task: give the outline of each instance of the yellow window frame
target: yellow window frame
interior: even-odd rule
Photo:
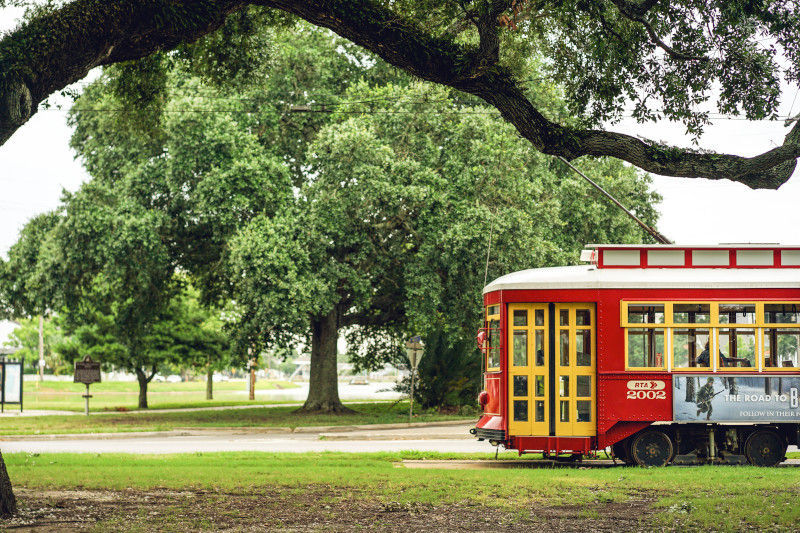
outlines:
[[[669,340],[668,329],[662,325],[654,326],[637,324],[636,326],[628,327],[625,328],[625,336],[624,340],[625,352],[625,369],[632,371],[662,371],[666,370],[667,360],[671,351],[669,344]],[[637,366],[631,367],[629,363],[629,329],[656,330],[662,330],[664,339],[664,352],[662,355],[662,366],[655,366],[641,367]]]
[[[625,348],[625,369],[629,371],[655,371],[688,372],[708,371],[713,372],[751,372],[755,369],[759,372],[797,372],[800,368],[800,361],[796,367],[766,367],[767,329],[800,329],[800,323],[780,323],[766,322],[765,305],[770,304],[795,305],[800,306],[800,302],[788,300],[777,301],[731,300],[725,300],[684,300],[665,301],[651,300],[629,300],[620,301],[620,324],[625,330],[624,342]],[[710,363],[709,367],[684,367],[676,368],[674,358],[674,330],[679,328],[688,329],[705,329],[709,330]],[[753,329],[755,336],[755,367],[721,367],[719,357],[719,337],[722,329]],[[664,347],[665,356],[662,366],[648,367],[633,367],[629,366],[628,329],[664,329]],[[719,306],[728,304],[751,305],[755,306],[755,323],[721,323],[719,319]],[[690,323],[674,322],[674,304],[709,304],[709,322],[696,322]],[[664,306],[664,323],[636,323],[628,321],[628,305],[645,305]]]

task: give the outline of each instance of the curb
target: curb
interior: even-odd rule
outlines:
[[[338,441],[417,441],[440,440],[463,440],[472,436],[465,432],[464,434],[454,434],[450,433],[438,434],[412,435],[382,434],[368,435],[370,434],[359,434],[359,435],[335,433],[323,433],[319,434],[319,440]]]
[[[426,427],[443,427],[464,425],[475,422],[475,419],[469,419],[445,421],[380,424],[346,425],[338,426],[315,426],[295,427],[293,433],[315,433],[346,432],[372,430],[399,429],[406,429]]]

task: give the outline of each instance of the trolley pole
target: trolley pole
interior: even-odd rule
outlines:
[[[409,424],[412,420],[413,414],[414,392],[414,383],[415,373],[424,352],[424,344],[422,341],[420,336],[414,336],[406,342],[405,346],[410,365],[410,377],[411,381],[410,390]]]

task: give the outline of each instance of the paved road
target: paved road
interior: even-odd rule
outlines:
[[[459,453],[492,452],[495,448],[485,442],[478,442],[468,434],[469,426],[446,426],[381,430],[360,430],[347,432],[268,434],[225,431],[191,431],[178,435],[114,435],[103,438],[60,438],[49,440],[41,437],[24,440],[0,440],[0,449],[5,453],[19,452],[40,453],[127,453],[157,454],[199,452],[241,451],[286,452],[296,453],[329,451],[346,452],[404,451],[408,450]]]
[[[428,425],[423,427],[403,428],[358,429],[343,431],[328,428],[315,432],[298,431],[292,432],[287,428],[279,433],[276,428],[246,428],[227,430],[183,430],[168,432],[66,436],[41,436],[0,438],[0,450],[4,453],[22,452],[35,453],[128,453],[151,454],[239,451],[282,452],[294,453],[331,451],[356,453],[385,451],[389,452],[410,450],[451,453],[467,453],[494,452],[495,448],[486,442],[479,442],[467,433],[472,424],[442,426]],[[789,451],[797,451],[796,447],[792,446]]]

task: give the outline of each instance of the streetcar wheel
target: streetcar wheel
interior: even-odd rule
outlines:
[[[628,446],[629,440],[628,439],[615,443],[612,447],[612,451],[615,458],[620,460],[626,465],[633,465],[634,463],[630,456],[630,451]]]
[[[757,466],[773,466],[778,464],[785,458],[785,454],[787,447],[783,439],[776,431],[767,429],[762,429],[756,431],[749,435],[745,443],[745,455],[750,463]]]
[[[673,445],[671,439],[666,433],[656,430],[652,430],[641,433],[633,438],[630,447],[631,457],[638,466],[655,467],[665,466],[669,462],[673,455]]]

